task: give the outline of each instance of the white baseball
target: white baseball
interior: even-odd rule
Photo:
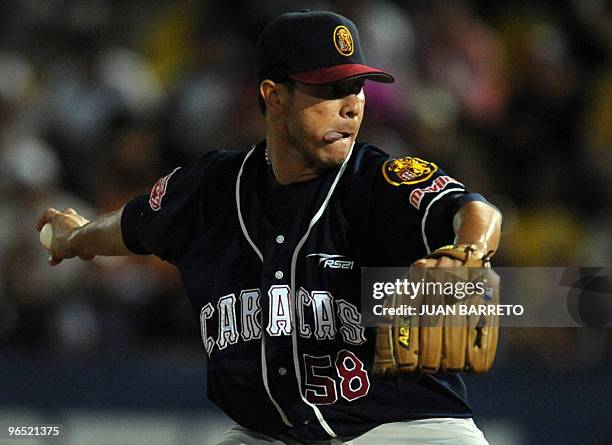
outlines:
[[[41,244],[45,249],[50,251],[53,237],[53,233],[52,226],[50,223],[46,223],[40,232],[40,242]]]

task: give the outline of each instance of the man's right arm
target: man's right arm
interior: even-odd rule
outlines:
[[[54,265],[58,264],[64,259],[76,257],[87,260],[92,259],[96,256],[112,256],[136,254],[140,255],[153,254],[166,261],[176,264],[187,250],[199,229],[202,217],[200,209],[203,201],[202,190],[206,175],[205,171],[211,163],[219,161],[210,171],[226,170],[232,160],[241,161],[242,152],[228,152],[216,150],[205,154],[194,167],[186,169],[176,168],[155,183],[148,194],[142,194],[127,202],[121,209],[101,216],[90,221],[71,209],[66,209],[62,212],[49,208],[42,213],[37,222],[36,228],[40,232],[46,223],[51,223],[53,236],[50,252],[49,264]],[[233,186],[230,182],[231,189],[226,190],[229,196],[234,196]],[[218,180],[225,179],[215,177],[207,182],[213,184]],[[218,196],[216,191],[212,196]]]
[[[51,223],[53,236],[50,251],[49,265],[57,265],[64,259],[76,257],[87,260],[92,260],[96,255],[109,256],[128,255],[132,253],[126,246],[122,238],[121,217],[123,208],[101,216],[94,220],[90,221],[78,214],[75,210],[69,208],[61,212],[50,207],[42,213],[37,222],[36,228],[39,232],[46,223]]]

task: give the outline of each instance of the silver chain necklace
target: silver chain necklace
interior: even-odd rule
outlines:
[[[265,160],[267,164],[267,165],[271,165],[271,162],[268,154],[268,150],[266,146],[264,154],[265,156]]]

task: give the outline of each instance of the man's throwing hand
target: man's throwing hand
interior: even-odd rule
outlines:
[[[43,212],[36,222],[36,229],[40,232],[46,224],[50,224],[50,229],[46,227],[45,232],[41,234],[41,243],[50,254],[48,261],[51,266],[59,264],[62,260],[77,256],[77,247],[75,244],[73,235],[77,229],[89,223],[89,220],[80,215],[73,208],[67,208],[60,212],[53,208],[49,208]],[[79,255],[80,259],[90,260],[95,256],[87,256]],[[43,244],[50,244],[47,246]]]

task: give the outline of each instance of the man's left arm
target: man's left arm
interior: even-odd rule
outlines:
[[[502,217],[501,213],[494,207],[482,201],[469,201],[461,206],[453,218],[453,228],[455,233],[454,244],[459,245],[473,244],[480,248],[483,252],[493,254],[497,251],[500,241]],[[442,256],[438,258],[430,258],[418,260],[414,265],[429,267],[456,267],[461,266],[461,261],[447,256]]]

